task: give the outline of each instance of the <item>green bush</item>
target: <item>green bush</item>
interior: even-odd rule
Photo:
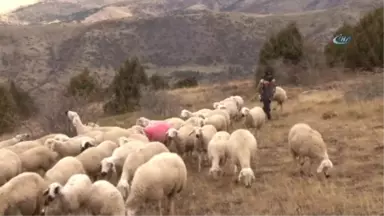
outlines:
[[[159,75],[153,74],[155,75],[153,75],[149,78],[149,82],[150,84],[155,90],[168,89],[169,87],[168,83],[165,78]]]
[[[347,68],[355,69],[359,68],[364,69],[371,70],[375,67],[383,67],[383,6],[370,12],[363,16],[357,24],[353,26],[349,26],[346,24],[336,31],[335,36],[340,33],[351,36],[352,40],[346,45],[337,45],[330,42],[325,48],[325,55],[329,66],[334,66],[340,64]]]
[[[16,119],[17,113],[16,106],[13,99],[11,94],[8,89],[4,86],[0,86],[0,133],[8,132],[12,130],[16,125],[17,121]]]
[[[144,69],[137,58],[133,58],[125,61],[119,69],[116,74],[109,88],[109,91],[112,95],[112,99],[104,105],[104,112],[111,114],[116,114],[126,112],[134,111],[139,107],[139,103],[141,95],[140,91],[142,86],[145,86],[149,84],[148,78],[145,73]]]
[[[300,32],[297,27],[296,23],[290,23],[283,29],[276,34],[271,36],[263,45],[260,51],[259,57],[258,66],[256,70],[255,78],[256,84],[264,74],[267,69],[273,68],[273,61],[278,59],[282,59],[284,63],[289,64],[295,65],[299,63],[303,56],[303,40]]]
[[[86,67],[80,74],[75,76],[71,78],[69,84],[67,88],[67,93],[72,96],[90,99],[92,99],[100,92],[99,85],[96,79],[90,75],[90,71]]]

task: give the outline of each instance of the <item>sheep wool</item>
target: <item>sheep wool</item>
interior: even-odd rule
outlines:
[[[93,215],[117,216],[126,215],[126,210],[123,198],[119,191],[110,183],[104,180],[99,180],[94,182],[90,188],[88,195],[88,198],[84,205],[87,210]]]
[[[49,184],[55,182],[57,182],[63,185],[64,185],[71,176],[75,174],[86,174],[86,173],[82,164],[77,158],[70,156],[63,158],[57,162],[54,166],[45,173],[44,177],[45,181]]]
[[[117,148],[118,148],[118,144],[114,142],[108,140],[101,143],[95,147],[91,146],[84,151],[75,157],[82,163],[82,164],[85,170],[88,175],[93,180],[95,180],[100,172],[101,162],[104,158],[111,156],[113,151]]]
[[[31,172],[25,172],[18,175],[10,180],[0,188],[0,215],[37,215],[40,213],[43,203],[43,192],[46,188],[46,184],[41,176],[35,173]]]
[[[185,121],[181,119],[176,117],[171,117],[173,118],[169,118],[164,121],[167,122],[172,128],[179,129],[184,123],[185,125]]]
[[[90,187],[92,186],[92,183],[88,176],[84,174],[73,174],[68,180],[64,186],[57,182],[51,183],[45,191],[43,195],[46,197],[45,207],[45,215],[58,215],[75,214],[79,212],[81,206],[83,206],[88,198],[89,194]]]
[[[25,133],[23,134],[19,134],[7,140],[0,141],[0,149],[3,148],[15,145],[16,143],[27,140],[30,136],[29,134]]]
[[[21,154],[20,157],[22,163],[23,171],[39,173],[41,176],[55,164],[58,159],[58,154],[55,152],[44,146],[40,146],[33,148],[26,151]]]
[[[213,176],[214,179],[217,179],[223,172],[222,168],[226,163],[227,159],[229,156],[228,141],[230,137],[229,133],[225,131],[219,131],[213,136],[211,140],[208,144],[208,155],[209,159],[211,162],[211,167],[209,171],[209,174]]]
[[[308,124],[302,123],[296,123],[290,130],[288,136],[288,142],[293,159],[294,162],[299,161],[302,169],[304,162],[305,157],[308,157],[310,160],[310,166],[314,161],[319,163],[317,170],[317,174],[323,172],[326,178],[330,176],[328,172],[332,167],[333,169],[333,164],[329,158],[327,151],[327,147],[320,133],[312,128]]]
[[[22,172],[22,164],[21,160],[17,154],[9,150],[5,149],[0,149],[0,171],[1,169],[0,176],[0,186],[3,185],[12,178],[16,176]]]
[[[257,106],[251,109],[244,107],[241,110],[242,117],[246,118],[245,119],[244,123],[247,128],[255,128],[258,130],[260,130],[265,123],[266,121],[266,115],[262,108]]]
[[[175,196],[181,192],[186,187],[187,181],[187,170],[184,162],[180,156],[174,153],[164,152],[154,156],[147,162],[140,166],[136,171],[132,181],[131,192],[130,192],[126,202],[127,214],[129,216],[135,215],[141,205],[147,200],[151,200],[158,201],[160,215],[162,215],[161,205],[162,207],[162,200],[165,196],[168,200],[168,203],[171,215],[175,215],[174,204]]]
[[[208,144],[213,137],[217,132],[216,128],[214,126],[210,125],[206,125],[204,126],[199,128],[195,128],[196,143],[196,147],[195,147],[198,154],[198,172],[202,171],[201,170],[201,165],[203,158],[203,156],[206,156],[207,158]],[[221,116],[220,116],[220,117],[224,118]]]
[[[119,190],[125,200],[127,198],[129,191],[129,184],[131,181],[137,168],[141,165],[148,161],[150,159],[155,155],[164,152],[169,152],[169,151],[165,145],[159,142],[151,142],[146,145],[137,149],[137,150],[130,154],[126,159],[123,166],[123,169],[121,177],[117,185],[117,189]]]
[[[287,99],[288,98],[287,95],[286,91],[281,87],[280,86],[276,86],[275,92],[273,96],[272,100],[276,101],[280,107],[281,112],[283,109],[283,104]]]
[[[227,122],[224,116],[223,115],[215,114],[210,116],[209,116],[204,119],[203,122],[204,125],[210,125],[214,126],[217,131],[228,131],[229,127],[228,128]]]
[[[249,131],[245,129],[238,129],[232,133],[228,141],[228,145],[230,156],[230,160],[234,166],[235,175],[237,172],[237,166],[239,165],[241,168],[237,181],[243,183],[247,187],[251,187],[252,183],[255,178],[254,173],[251,167],[251,161],[256,155],[257,147],[257,143],[256,139],[253,134]]]

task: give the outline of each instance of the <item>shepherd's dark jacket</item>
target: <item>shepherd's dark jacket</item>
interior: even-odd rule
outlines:
[[[261,101],[269,100],[270,101],[272,100],[275,90],[275,80],[273,79],[270,81],[266,81],[268,80],[261,79],[258,85],[258,88],[257,88],[261,97]]]

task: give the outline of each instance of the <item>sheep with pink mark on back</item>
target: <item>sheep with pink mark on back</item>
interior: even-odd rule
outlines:
[[[163,143],[165,143],[167,136],[167,132],[171,127],[172,126],[168,123],[164,121],[157,121],[152,124],[147,125],[144,129],[145,134],[151,142],[157,141]]]

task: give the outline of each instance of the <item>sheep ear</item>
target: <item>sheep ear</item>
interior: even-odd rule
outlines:
[[[43,191],[43,196],[47,196],[49,191],[49,189],[47,189]]]

